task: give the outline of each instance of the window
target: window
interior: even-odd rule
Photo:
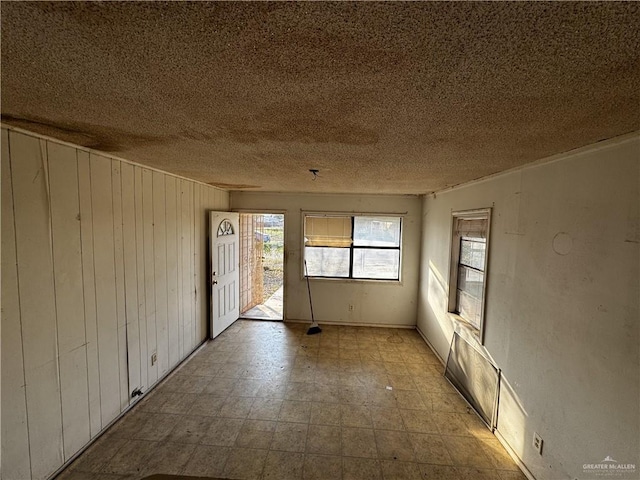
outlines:
[[[383,280],[400,280],[401,217],[325,215],[304,215],[304,258],[306,262],[309,276],[314,277]]]
[[[449,312],[454,313],[471,328],[482,344],[483,332],[484,304],[486,285],[486,277],[490,219],[490,209],[461,212],[454,212],[452,219],[451,267],[450,276]]]

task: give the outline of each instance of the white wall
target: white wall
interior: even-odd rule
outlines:
[[[372,325],[415,326],[419,262],[421,200],[417,196],[287,194],[248,192],[231,192],[231,209],[263,211],[268,210],[285,212],[285,320],[310,320],[309,298],[302,268],[302,211],[383,213],[390,212],[407,212],[403,225],[402,265],[401,282],[350,281],[322,279],[310,279],[316,321],[324,323],[342,323]],[[355,308],[349,312],[349,305]]]
[[[639,240],[640,137],[636,135],[585,148],[549,162],[427,197],[423,205],[423,231],[418,326],[442,358],[446,358],[453,327],[445,312],[448,284],[451,211],[493,206],[487,286],[485,347],[502,371],[508,384],[502,391],[498,430],[537,479],[592,478],[583,472],[583,463],[599,463],[608,455],[622,463],[633,463],[638,467],[634,479],[640,474],[640,428]],[[533,431],[539,432],[545,443],[542,457],[532,449]]]
[[[129,406],[130,391],[141,386],[145,391],[195,349],[207,336],[206,267],[206,209],[228,209],[228,192],[60,143],[2,128],[2,478],[6,480],[46,479]],[[157,351],[158,362],[151,367],[150,355]]]

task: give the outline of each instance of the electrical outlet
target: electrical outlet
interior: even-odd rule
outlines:
[[[542,455],[543,441],[543,440],[537,432],[534,432],[533,438],[533,442],[532,442],[534,449],[539,453],[537,454]]]
[[[157,353],[153,353],[151,356],[151,366],[155,365],[157,361]]]
[[[349,308],[348,306],[349,311],[353,311],[354,310],[354,306],[351,304],[349,304]]]

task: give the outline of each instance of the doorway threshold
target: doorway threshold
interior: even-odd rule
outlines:
[[[276,291],[267,301],[262,304],[254,306],[254,307],[242,313],[240,317],[244,319],[256,320],[279,321],[283,321],[283,291],[284,287],[280,286]]]

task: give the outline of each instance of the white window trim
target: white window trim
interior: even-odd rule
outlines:
[[[488,279],[488,263],[490,252],[490,240],[491,218],[492,208],[487,208],[459,211],[452,211],[451,218],[450,243],[449,285],[447,309],[448,316],[458,325],[470,331],[477,339],[482,346],[484,342],[486,299],[486,294]],[[456,313],[456,295],[458,276],[458,265],[460,250],[460,244],[459,237],[456,233],[456,220],[460,218],[468,220],[479,219],[487,219],[486,242],[486,251],[484,269],[484,278],[482,296],[480,326],[479,330],[465,319]]]
[[[347,284],[351,284],[355,282],[381,284],[385,283],[391,285],[403,286],[403,269],[405,242],[405,223],[407,212],[371,212],[327,211],[304,210],[300,209],[301,234],[300,238],[301,252],[301,259],[300,264],[301,280],[306,280],[306,275],[304,263],[305,257],[305,216],[350,217],[360,216],[373,217],[377,216],[384,217],[399,217],[401,221],[399,256],[399,279],[380,279],[358,278],[308,276],[309,280],[313,281],[328,282],[339,282]]]

